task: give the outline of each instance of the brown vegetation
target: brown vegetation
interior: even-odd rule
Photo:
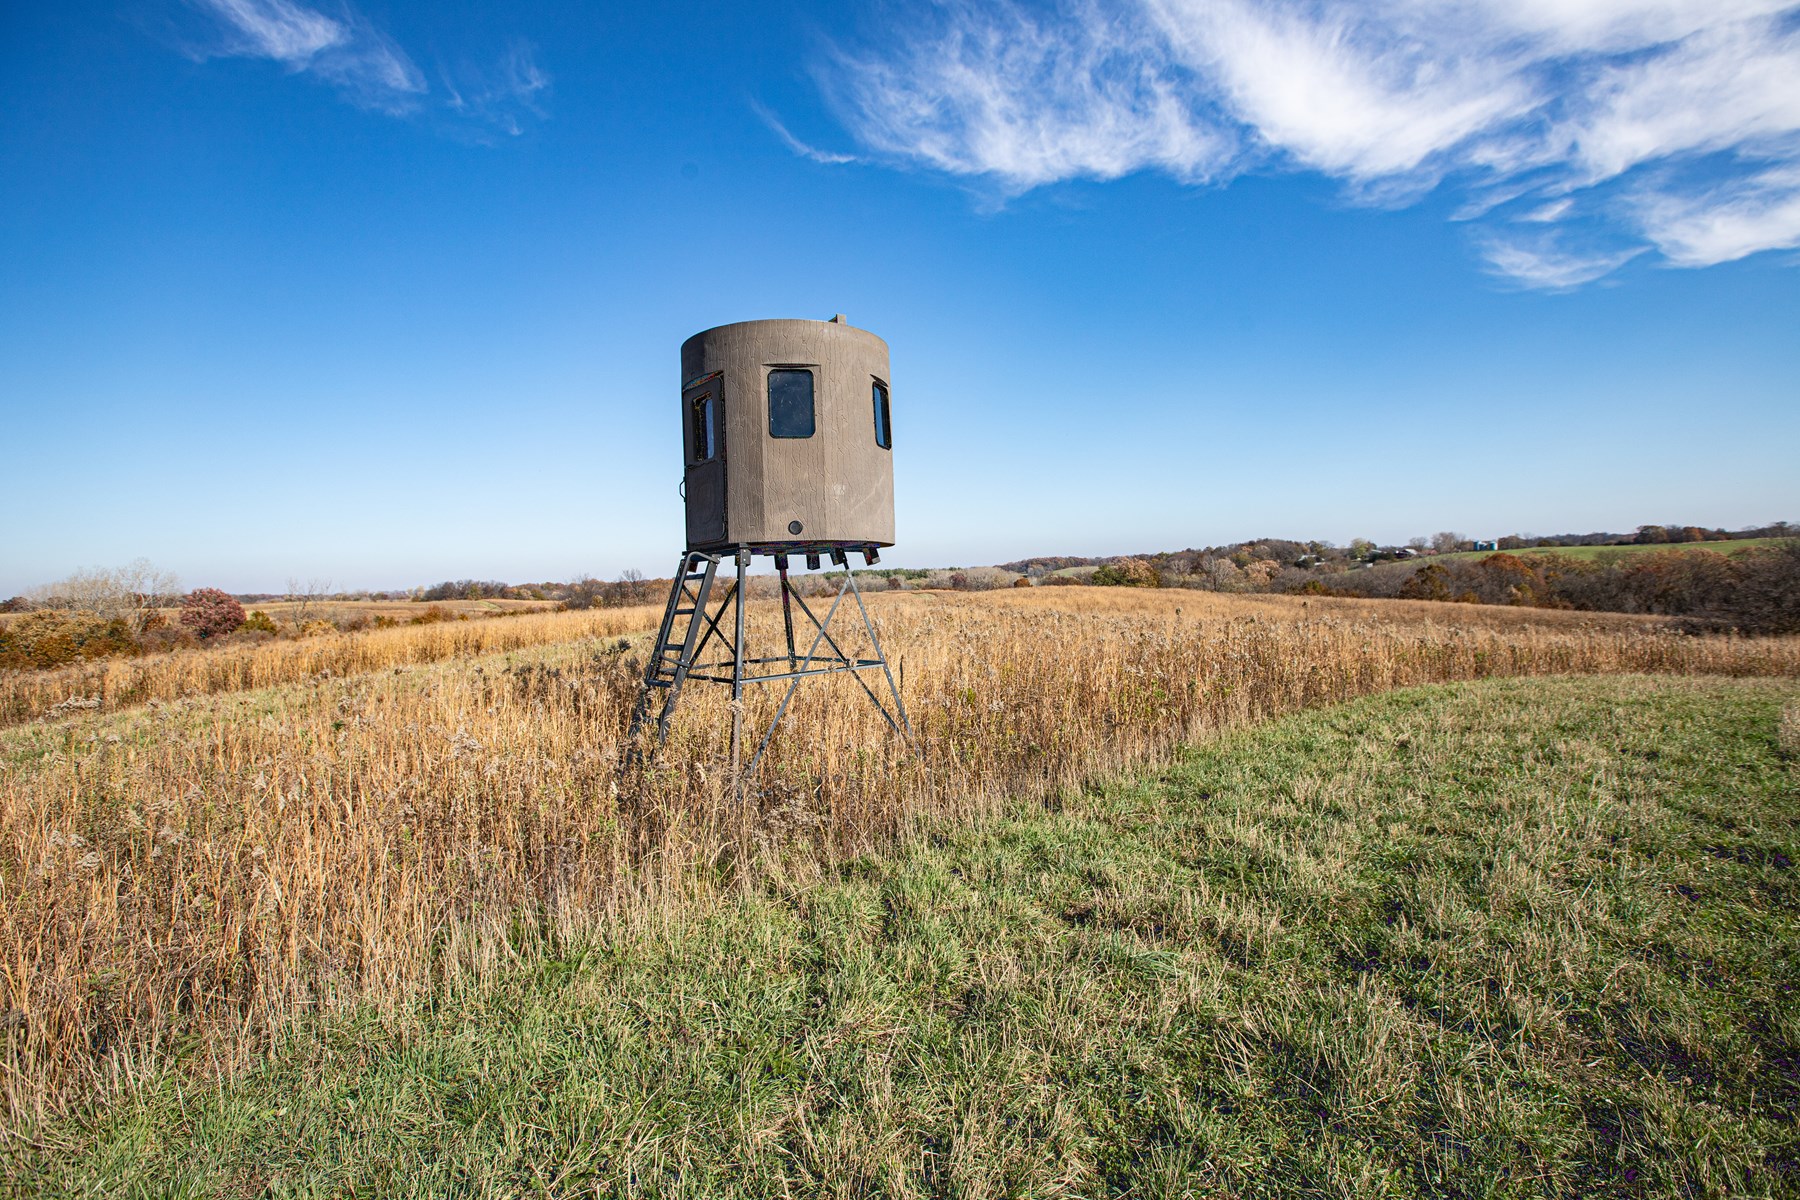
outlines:
[[[1160,576],[1150,564],[1141,558],[1123,558],[1114,563],[1100,567],[1092,574],[1091,583],[1100,586],[1155,587],[1161,586]]]
[[[130,625],[122,618],[107,618],[93,614],[47,611],[27,614],[0,625],[0,672],[38,671],[80,662],[138,653],[139,648]],[[0,681],[9,677],[0,673]]]
[[[602,637],[654,625],[658,613],[645,609],[612,609],[581,613],[524,615],[504,621],[459,622],[436,606],[412,605],[413,625],[354,634],[331,633],[333,626],[313,626],[310,637],[273,641],[263,636],[203,653],[187,651],[92,662],[33,673],[0,671],[0,727],[34,719],[72,697],[94,699],[107,711],[130,705],[299,682],[499,652],[588,637]],[[32,614],[17,623],[26,622],[57,614]]]
[[[916,757],[888,736],[847,680],[804,687],[745,804],[733,801],[723,688],[691,687],[667,750],[646,764],[622,769],[623,735],[641,667],[616,635],[652,626],[654,610],[620,610],[421,626],[111,664],[99,682],[109,703],[158,699],[140,712],[88,714],[0,733],[0,978],[7,988],[6,1102],[19,1117],[131,1074],[176,1046],[203,1063],[230,1064],[294,1011],[356,1000],[385,1008],[425,985],[505,971],[534,946],[589,937],[647,900],[749,873],[789,875],[884,844],[912,818],[986,812],[1002,797],[1050,793],[1096,773],[1143,761],[1212,731],[1408,684],[1492,676],[1621,672],[1800,675],[1800,641],[1711,638],[1579,623],[1494,626],[1464,606],[1228,597],[1131,589],[1008,589],[983,596],[883,593],[872,599],[920,736]],[[779,628],[778,608],[753,605],[753,626],[766,638]],[[764,691],[749,698],[751,722],[766,720],[779,697]],[[520,649],[510,660],[444,661]],[[205,696],[282,684],[280,691]]]
[[[1558,554],[1496,553],[1480,559],[1445,559],[1416,566],[1396,564],[1309,580],[1294,589],[1311,594],[1381,596],[1474,603],[1682,616],[1698,627],[1776,634],[1800,632],[1800,541],[1788,541],[1730,556],[1705,549],[1670,549],[1605,559],[1587,559]]]

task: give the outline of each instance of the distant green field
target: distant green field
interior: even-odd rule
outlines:
[[[1533,554],[1553,554],[1589,560],[1610,556],[1629,555],[1669,550],[1685,550],[1702,549],[1729,555],[1741,554],[1751,549],[1775,545],[1786,539],[1774,538],[1755,538],[1726,541],[1639,545],[1540,547],[1502,552],[1522,555]],[[1478,559],[1487,557],[1496,552],[1483,550],[1437,555],[1441,559]]]

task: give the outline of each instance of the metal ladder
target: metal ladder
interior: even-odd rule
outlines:
[[[707,640],[701,636],[721,556],[692,550],[685,553],[679,565],[646,671],[643,688],[633,715],[628,736],[634,739],[646,721],[658,690],[662,691],[662,702],[655,726],[658,744],[666,739],[669,723],[701,645]]]

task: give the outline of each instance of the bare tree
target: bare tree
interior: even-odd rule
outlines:
[[[1202,558],[1198,563],[1195,572],[1211,590],[1222,591],[1238,590],[1243,585],[1243,574],[1229,559],[1208,556]]]
[[[39,605],[95,614],[107,620],[125,620],[134,632],[142,632],[152,612],[164,604],[171,604],[180,593],[180,582],[175,574],[156,568],[148,559],[141,557],[119,568],[82,568],[63,580],[34,589],[31,596]]]
[[[286,600],[295,606],[292,615],[295,627],[304,627],[308,617],[330,593],[331,583],[330,579],[312,578],[302,585],[297,577],[288,577]]]
[[[1448,531],[1440,531],[1431,537],[1431,546],[1437,553],[1448,553],[1458,551],[1465,540],[1464,535],[1458,532]]]
[[[132,603],[130,619],[135,631],[142,632],[150,617],[158,608],[175,603],[182,591],[180,580],[175,573],[158,569],[147,558],[139,557],[119,570],[119,581]]]
[[[619,575],[619,593],[623,603],[648,603],[654,596],[655,589],[647,582],[642,571],[635,568],[627,568]]]
[[[563,607],[569,609],[588,609],[602,605],[605,597],[605,585],[598,579],[590,575],[582,575],[566,585]]]

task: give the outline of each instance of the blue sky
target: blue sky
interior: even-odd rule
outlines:
[[[1800,519],[1800,9],[1750,0],[1531,0],[1013,5],[475,5],[275,0],[73,3],[0,10],[0,594],[143,554],[194,585],[273,591],[291,576],[386,588],[470,575],[517,580],[669,570],[681,546],[677,347],[687,335],[726,320],[845,313],[892,346],[900,564],[930,565],[1194,546],[1265,535],[1391,541],[1450,527],[1478,535]]]

